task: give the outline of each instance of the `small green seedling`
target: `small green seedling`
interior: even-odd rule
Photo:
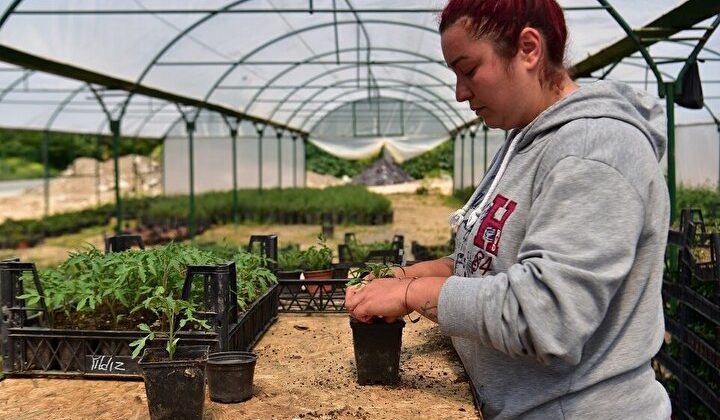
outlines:
[[[168,351],[169,359],[173,359],[177,344],[180,339],[177,335],[179,331],[189,322],[194,322],[206,329],[211,329],[206,320],[201,320],[194,317],[195,307],[192,303],[184,300],[174,298],[171,293],[167,294],[161,285],[154,290],[153,295],[146,299],[138,309],[142,307],[150,310],[161,319],[159,331],[153,331],[147,324],[142,323],[137,326],[142,331],[147,333],[146,336],[138,339],[129,344],[130,347],[135,347],[131,357],[136,358],[145,346],[148,340],[154,340],[156,337],[167,338],[166,350]],[[180,317],[177,330],[175,324],[175,320]]]
[[[364,279],[367,275],[372,274],[373,278],[391,278],[395,276],[392,270],[392,267],[383,263],[366,263],[364,267],[355,269],[352,273],[353,277],[346,284],[346,286],[357,286],[368,283]]]

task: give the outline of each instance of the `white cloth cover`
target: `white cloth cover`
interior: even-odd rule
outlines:
[[[374,137],[346,139],[316,138],[310,138],[309,142],[330,154],[337,157],[350,160],[357,160],[376,156],[384,147],[396,162],[401,163],[435,148],[449,139],[447,135],[440,136],[436,134],[431,136]]]

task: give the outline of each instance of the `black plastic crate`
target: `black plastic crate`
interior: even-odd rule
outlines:
[[[140,373],[136,361],[130,357],[132,350],[128,344],[146,334],[140,331],[74,330],[51,329],[47,316],[36,316],[48,312],[43,308],[26,308],[23,299],[16,298],[23,293],[21,276],[25,272],[34,272],[37,290],[43,290],[37,279],[34,264],[15,261],[2,261],[0,266],[1,303],[3,310],[2,335],[3,372],[10,376],[65,376],[138,378]],[[180,345],[208,345],[214,350],[248,350],[277,318],[277,304],[278,286],[274,285],[239,315],[235,297],[236,279],[234,262],[216,266],[188,266],[182,297],[188,298],[194,287],[198,287],[198,278],[202,278],[203,298],[203,310],[199,313],[207,318],[211,327],[211,331],[188,331],[179,333]],[[157,340],[154,345],[164,345],[163,340]]]
[[[278,283],[279,292],[278,309],[281,312],[294,313],[317,313],[321,312],[332,313],[347,312],[344,306],[345,298],[345,290],[348,279],[315,280],[295,279],[280,279]],[[307,286],[318,286],[309,288]],[[308,290],[314,290],[312,293]]]
[[[720,234],[707,232],[700,211],[684,209],[681,214],[680,231],[669,231],[665,279],[663,287],[663,297],[665,310],[666,332],[669,337],[655,358],[656,372],[668,390],[673,404],[674,417],[681,419],[711,419],[720,418],[720,272],[717,265],[720,260]]]

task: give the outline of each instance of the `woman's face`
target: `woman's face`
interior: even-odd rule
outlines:
[[[441,37],[441,45],[445,61],[456,74],[456,101],[461,102],[468,101],[470,107],[489,127],[505,129],[521,127],[527,124],[523,109],[527,94],[518,64],[517,55],[508,62],[497,55],[490,41],[473,39],[461,20],[445,30]]]

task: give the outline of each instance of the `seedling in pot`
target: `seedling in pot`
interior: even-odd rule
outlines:
[[[306,271],[310,271],[329,270],[332,266],[332,250],[327,246],[325,237],[321,235],[318,237],[319,241],[318,246],[311,246],[303,252],[303,265]]]
[[[392,267],[383,263],[366,263],[365,267],[354,269],[352,273],[353,278],[350,279],[346,284],[346,286],[357,286],[368,283],[364,278],[372,273],[373,278],[391,278],[395,276],[392,270]]]
[[[161,285],[154,290],[153,295],[146,299],[141,306],[137,307],[133,311],[140,308],[148,309],[158,316],[159,331],[153,331],[150,326],[144,323],[137,325],[140,330],[148,333],[146,336],[132,342],[128,345],[135,348],[132,354],[132,358],[136,358],[145,347],[148,340],[153,340],[156,338],[163,338],[167,339],[166,349],[169,356],[169,361],[173,359],[179,339],[181,338],[177,337],[178,332],[190,322],[193,322],[205,329],[211,329],[206,320],[201,320],[194,317],[194,313],[196,309],[195,305],[190,302],[183,300],[174,298],[171,293],[169,295]],[[180,317],[178,325],[176,330],[176,319]]]

